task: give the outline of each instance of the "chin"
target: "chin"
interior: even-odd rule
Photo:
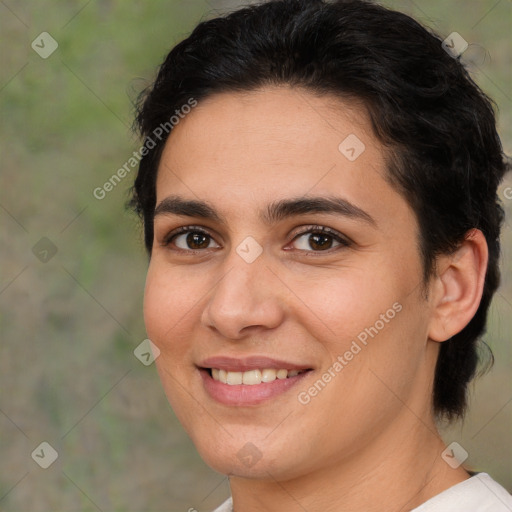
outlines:
[[[250,479],[265,479],[274,478],[276,474],[280,474],[282,469],[275,466],[275,464],[270,464],[262,459],[256,462],[246,461],[240,460],[236,453],[220,455],[204,454],[200,452],[200,454],[205,463],[215,471],[224,475]]]
[[[262,443],[248,441],[237,438],[231,438],[227,435],[222,446],[218,441],[204,441],[195,444],[199,454],[206,464],[215,471],[225,475],[251,479],[275,479],[284,480],[300,475],[300,460],[292,460],[285,458],[283,446],[261,445]]]

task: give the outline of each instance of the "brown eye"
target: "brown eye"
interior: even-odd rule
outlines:
[[[317,227],[314,229],[310,229],[299,234],[294,238],[294,242],[300,251],[319,252],[326,251],[332,248],[334,243],[338,244],[333,247],[336,248],[340,246],[345,247],[350,245],[350,242],[344,238],[338,233],[325,227]]]
[[[195,249],[204,249],[209,246],[210,238],[209,236],[202,233],[191,232],[185,235],[185,242],[186,248]]]
[[[173,245],[179,249],[184,251],[191,250],[191,251],[208,249],[213,239],[207,232],[197,228],[183,227],[167,236],[163,243],[164,246]]]
[[[321,250],[328,249],[332,246],[333,241],[332,236],[328,235],[314,233],[310,235],[309,244],[313,249],[317,249]]]

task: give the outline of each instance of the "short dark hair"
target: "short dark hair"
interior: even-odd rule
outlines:
[[[467,384],[474,378],[480,359],[478,340],[485,331],[488,308],[500,281],[498,262],[500,250],[499,236],[504,214],[496,190],[509,166],[497,134],[493,103],[474,82],[459,59],[443,50],[441,38],[407,15],[364,0],[272,0],[256,5],[247,6],[229,14],[199,23],[190,35],[171,50],[160,67],[155,83],[141,94],[137,107],[136,124],[147,146],[156,127],[162,125],[192,97],[198,101],[217,93],[251,91],[270,85],[287,85],[304,89],[316,94],[359,100],[367,109],[375,134],[388,151],[388,179],[415,211],[421,229],[418,244],[423,263],[425,284],[435,271],[436,256],[454,251],[472,228],[481,229],[488,244],[489,258],[482,299],[476,314],[464,329],[441,345],[435,373],[432,403],[434,415],[451,420],[464,415],[467,405]],[[167,136],[163,136],[141,160],[129,205],[143,218],[145,243],[149,256],[152,248],[157,168]],[[493,363],[492,351],[481,341],[491,357],[487,360]]]

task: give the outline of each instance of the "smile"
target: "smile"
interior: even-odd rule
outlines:
[[[260,404],[285,393],[308,375],[313,370],[310,365],[256,355],[242,357],[220,356],[221,355],[202,360],[197,366],[203,382],[204,389],[209,397],[218,403],[231,406],[252,406]]]
[[[257,385],[257,384],[273,382],[277,379],[285,379],[294,377],[308,370],[266,369],[256,369],[243,372],[237,371],[227,371],[223,369],[211,368],[210,373],[213,379],[224,384],[233,385]]]

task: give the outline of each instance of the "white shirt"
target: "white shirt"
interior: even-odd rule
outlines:
[[[433,497],[426,502],[410,512],[512,512],[512,495],[503,487],[494,480],[486,473],[481,472],[476,474],[468,479],[453,486]],[[230,498],[212,512],[233,512],[232,498]]]

